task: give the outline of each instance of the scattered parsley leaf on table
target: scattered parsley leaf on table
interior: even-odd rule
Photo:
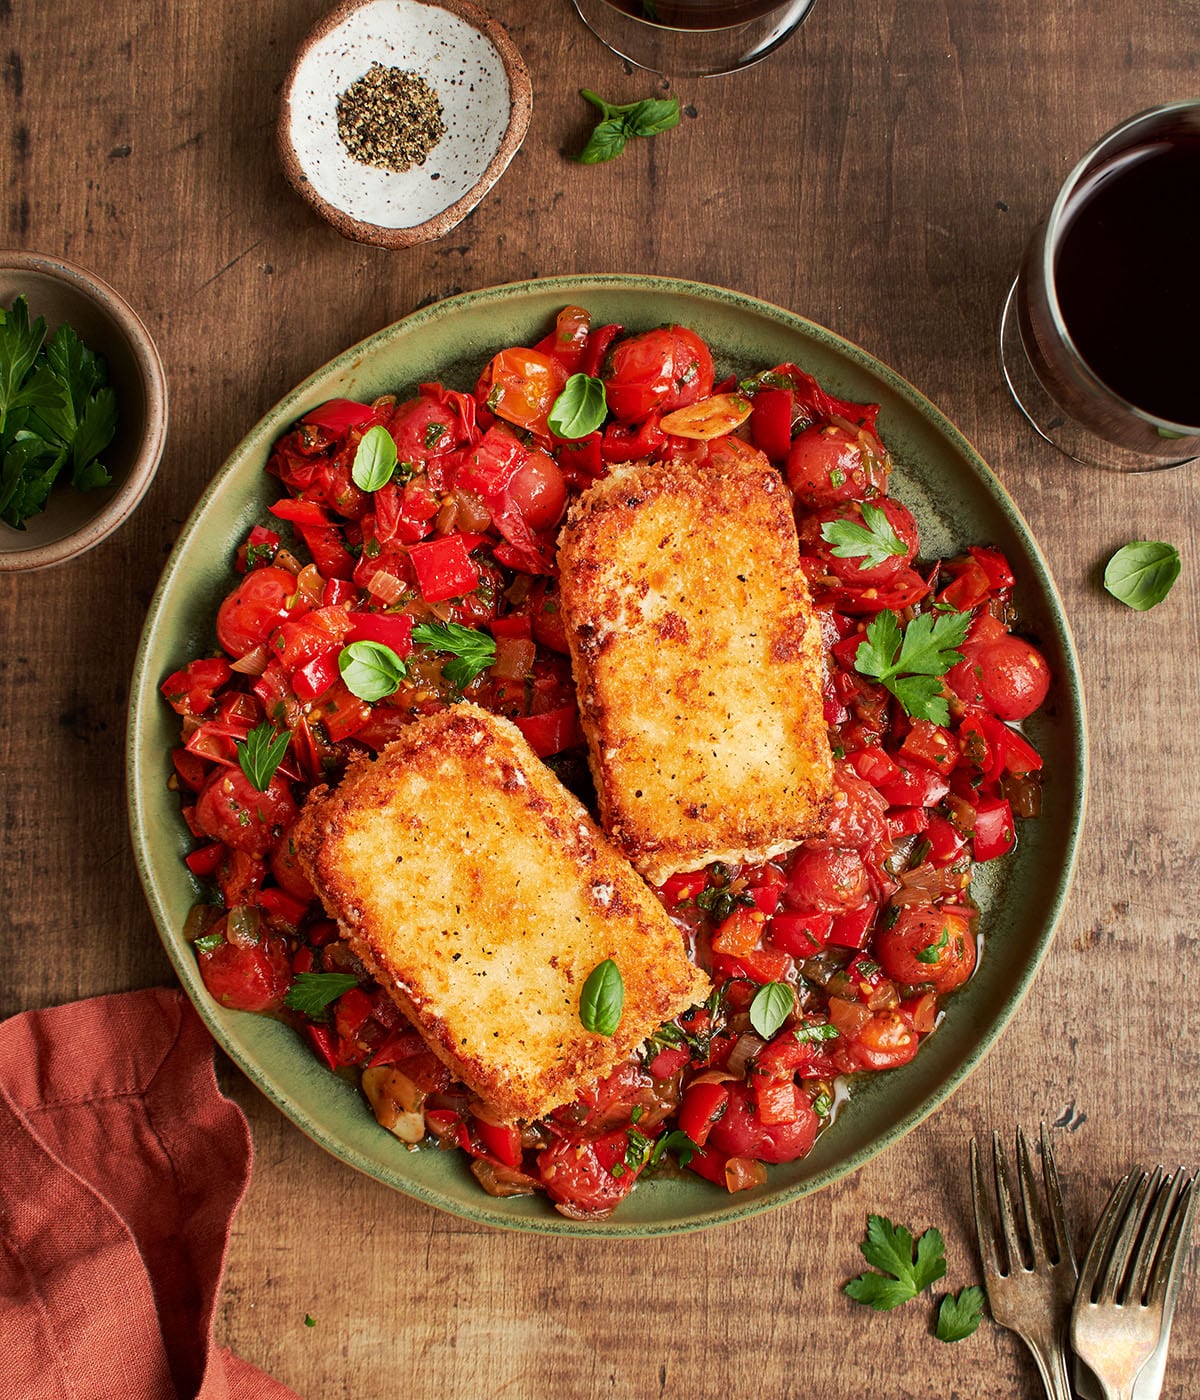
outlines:
[[[358,984],[358,977],[348,973],[321,973],[306,972],[297,974],[284,999],[289,1008],[302,1012],[314,1020],[323,1020],[328,1007],[332,1002]]]
[[[878,1310],[889,1310],[915,1297],[944,1275],[946,1268],[942,1235],[932,1226],[917,1239],[915,1247],[911,1232],[880,1215],[872,1214],[868,1217],[867,1239],[859,1246],[867,1262],[883,1272],[866,1272],[847,1283],[844,1290],[852,1299]]]
[[[883,509],[868,502],[862,502],[863,523],[845,519],[827,522],[821,526],[821,538],[834,546],[831,552],[835,557],[860,559],[859,569],[865,569],[879,565],[891,557],[906,555],[908,551]]]
[[[576,159],[579,163],[594,164],[604,163],[621,155],[630,137],[650,137],[678,126],[680,119],[680,106],[678,98],[656,99],[652,98],[626,104],[610,104],[589,89],[580,89],[580,95],[599,109],[601,116],[582,152]]]
[[[983,1316],[984,1293],[981,1287],[973,1285],[964,1288],[956,1295],[948,1294],[942,1299],[937,1316],[935,1334],[939,1340],[949,1343],[960,1341],[973,1334],[979,1326]]]
[[[866,635],[855,656],[855,667],[860,673],[881,683],[897,698],[910,716],[929,720],[945,727],[949,721],[948,703],[943,696],[941,677],[963,658],[957,649],[964,641],[972,619],[971,612],[920,613],[902,630],[896,612],[884,609],[867,626]]]
[[[1104,587],[1113,596],[1135,610],[1145,611],[1155,606],[1167,596],[1180,574],[1181,560],[1177,549],[1169,544],[1153,541],[1134,541],[1117,550],[1108,562],[1104,574]]]

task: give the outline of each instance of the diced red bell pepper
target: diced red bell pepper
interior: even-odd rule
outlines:
[[[271,886],[258,891],[256,902],[268,917],[285,925],[294,930],[309,910],[309,902],[289,893],[278,886]]]
[[[172,761],[180,783],[190,792],[199,792],[207,778],[209,770],[206,762],[201,756],[188,752],[185,748],[177,747],[171,751]]]
[[[749,953],[757,947],[764,931],[765,919],[761,913],[740,905],[721,923],[712,939],[712,951],[727,956],[740,958]]]
[[[964,710],[958,730],[961,751],[965,759],[979,770],[985,782],[995,782],[1004,768],[1010,730],[1004,723],[979,706],[969,706]]]
[[[753,396],[753,409],[750,421],[751,437],[754,445],[774,463],[778,464],[787,458],[791,444],[793,396],[789,390],[777,388],[761,388]]]
[[[929,815],[926,809],[922,807],[896,809],[888,813],[885,819],[889,835],[894,842],[908,836],[918,834],[926,830],[929,820]]]
[[[929,853],[928,858],[937,868],[943,868],[953,864],[965,849],[966,841],[961,832],[947,819],[936,814],[930,817],[924,833],[925,839],[929,844]]]
[[[236,568],[241,574],[258,567],[263,567],[271,563],[282,542],[280,536],[275,532],[261,525],[254,525],[237,553]]]
[[[728,1156],[715,1150],[704,1149],[692,1155],[688,1163],[689,1168],[705,1179],[716,1185],[724,1187],[726,1183],[725,1168]]]
[[[659,1052],[647,1067],[647,1072],[656,1080],[668,1079],[681,1070],[691,1061],[691,1051],[685,1047],[666,1047]]]
[[[762,985],[777,981],[786,981],[794,971],[794,960],[791,955],[776,948],[757,948],[734,959],[721,958],[720,962],[728,965],[727,976],[745,977]]]
[[[683,1095],[678,1114],[678,1126],[699,1148],[704,1146],[713,1126],[724,1110],[729,1098],[729,1092],[725,1084],[709,1082],[691,1084]]]
[[[976,862],[983,862],[1008,854],[1016,845],[1014,820],[1009,802],[1002,798],[980,798],[975,804],[975,819],[973,837],[973,854]]]
[[[929,720],[917,718],[913,720],[909,732],[898,750],[900,759],[923,765],[936,773],[946,774],[953,769],[960,755],[960,748],[950,730]]]
[[[776,913],[768,925],[768,934],[773,945],[801,960],[815,955],[826,945],[833,925],[833,915],[829,913],[803,913],[785,912]]]
[[[412,653],[412,636],[413,618],[406,613],[396,614],[357,612],[348,613],[351,628],[347,636],[347,642],[372,641],[388,646],[402,659],[407,658]]]
[[[291,683],[297,697],[304,701],[312,701],[324,694],[340,676],[338,660],[340,648],[331,648],[308,661],[292,672]]]
[[[875,901],[869,901],[859,909],[842,913],[834,918],[828,938],[828,943],[837,946],[860,949],[864,946],[873,924],[878,906]]]
[[[612,422],[605,428],[601,444],[601,454],[604,462],[611,464],[643,459],[651,456],[666,440],[666,435],[658,425],[659,412],[655,411],[635,428]]]
[[[480,1118],[473,1118],[473,1125],[481,1142],[489,1154],[506,1166],[516,1170],[522,1166],[522,1152],[520,1132],[515,1126],[491,1124]]]
[[[330,525],[312,526],[298,523],[297,528],[311,557],[322,577],[326,579],[334,578],[350,580],[356,561],[346,548],[339,530]]]
[[[335,1024],[339,1038],[344,1041],[355,1042],[371,1016],[372,1004],[369,994],[359,987],[352,987],[339,997],[335,1005]]]
[[[745,892],[753,900],[755,909],[769,917],[775,913],[778,907],[783,891],[786,887],[786,882],[782,877],[777,881],[769,881],[749,887]]]
[[[902,769],[882,748],[871,746],[866,748],[847,753],[846,760],[859,776],[876,787],[886,783],[897,782],[902,776]]]
[[[409,554],[422,597],[428,602],[437,602],[464,595],[472,591],[478,584],[480,576],[478,567],[469,555],[461,535],[453,534],[410,546]]]
[[[707,872],[680,873],[670,876],[658,890],[659,899],[669,909],[695,898],[707,885]]]
[[[950,787],[941,775],[923,767],[902,767],[899,776],[883,783],[874,784],[889,806],[902,807],[927,807],[936,805],[948,794]]]
[[[324,429],[336,436],[344,436],[353,428],[365,429],[381,421],[372,406],[337,397],[305,413],[302,421]]]
[[[494,638],[513,638],[521,640],[532,640],[532,618],[527,614],[511,614],[506,616],[493,618],[487,624]]]
[[[937,594],[939,602],[944,603],[960,611],[968,611],[985,601],[989,594],[990,586],[988,575],[978,561],[969,556],[964,560],[945,567],[953,574],[952,580]]]
[[[383,1065],[393,1065],[424,1052],[426,1047],[419,1034],[411,1029],[399,1028],[390,1031],[384,1040],[373,1053],[369,1064],[373,1067]]]
[[[185,862],[191,872],[199,878],[207,878],[215,872],[225,858],[228,849],[223,842],[215,842],[196,849],[185,857]]]
[[[576,484],[585,485],[602,474],[604,469],[601,447],[602,436],[598,429],[581,438],[573,440],[554,439],[554,456],[559,466]]]
[[[599,375],[605,358],[613,342],[622,332],[623,326],[616,324],[608,324],[590,331],[578,372],[594,377]]]
[[[1015,583],[1015,576],[1006,557],[1000,550],[993,547],[968,545],[968,553],[981,567],[988,578],[990,591],[994,594],[1013,587]]]
[[[325,508],[317,502],[290,498],[284,498],[269,506],[270,512],[278,518],[288,521],[299,526],[329,526],[331,522]]]
[[[321,702],[321,719],[330,740],[335,743],[356,735],[371,721],[374,713],[370,705],[353,694],[340,679],[323,696]]]
[[[349,579],[335,578],[327,579],[322,594],[322,605],[326,607],[333,606],[338,606],[355,598],[358,592],[356,585]]]
[[[331,1070],[336,1070],[340,1065],[336,1036],[329,1026],[309,1023],[305,1023],[302,1028],[306,1039],[319,1060]]]
[[[583,743],[576,706],[572,704],[534,715],[514,717],[513,721],[539,757],[546,757]]]
[[[755,1097],[760,1121],[768,1126],[794,1122],[798,1114],[797,1087],[791,1079],[779,1079],[760,1075],[755,1077]]]

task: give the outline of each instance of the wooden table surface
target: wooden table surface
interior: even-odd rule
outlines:
[[[1090,803],[1074,890],[1050,952],[1022,1008],[975,1076],[914,1133],[829,1190],[739,1225],[659,1242],[610,1244],[496,1232],[431,1210],[343,1167],[311,1143],[226,1064],[221,1078],[250,1120],[257,1153],[252,1186],[236,1221],[219,1326],[224,1341],[313,1400],[390,1396],[1005,1397],[1041,1394],[1020,1342],[990,1323],[953,1348],[933,1339],[926,1302],[878,1315],[843,1297],[870,1211],[944,1232],[952,1285],[977,1281],[964,1166],[969,1136],[1050,1120],[1077,1238],[1084,1239],[1114,1178],[1133,1161],[1200,1159],[1198,945],[1194,912],[1197,635],[1200,585],[1191,538],[1196,511],[1193,471],[1125,478],[1073,468],[1027,431],[1002,387],[995,352],[996,313],[1026,237],[1079,153],[1116,120],[1155,103],[1197,95],[1200,22],[1190,0],[1047,5],[1031,0],[820,0],[802,32],[766,62],[737,76],[676,83],[687,113],[679,129],[596,169],[571,163],[588,123],[581,85],[626,101],[656,92],[662,80],[624,67],[581,24],[565,0],[489,0],[526,58],[536,94],[530,133],[503,180],[468,219],[442,241],[396,253],[346,243],[295,198],[276,165],[274,127],[280,85],[294,47],[324,10],[323,0],[59,5],[9,0],[0,4],[5,243],[75,259],[126,292],[156,337],[169,376],[172,430],[158,479],[134,519],[95,552],[54,571],[0,579],[4,640],[0,664],[3,859],[0,871],[0,1014],[173,980],[138,884],[124,818],[123,727],[131,667],[146,605],[173,540],[205,484],[242,435],[285,391],[342,348],[420,306],[450,293],[549,273],[656,272],[728,286],[796,310],[865,347],[927,393],[983,452],[1030,521],[1056,576],[1079,647],[1092,732]],[[1184,577],[1158,610],[1135,615],[1102,592],[1097,572],[1113,549],[1130,538],[1170,539],[1184,551]],[[1194,1244],[1164,1394],[1194,1395],[1200,1367],[1200,1293]]]

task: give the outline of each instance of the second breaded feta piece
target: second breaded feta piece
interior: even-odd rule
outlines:
[[[795,522],[785,484],[763,456],[748,448],[721,452],[705,463],[628,464],[591,487],[573,507],[559,540],[561,605],[603,824],[615,843],[652,884],[716,860],[758,862],[782,853],[821,829],[832,786],[832,759],[823,715],[821,638],[799,559]]]
[[[313,792],[293,833],[301,864],[351,947],[410,1018],[429,1046],[467,1086],[507,1119],[534,1119],[577,1097],[583,1088],[607,1074],[661,1024],[709,995],[709,979],[689,960],[680,933],[660,904],[577,801],[535,755],[514,725],[467,702],[415,722],[374,759],[355,762],[337,787]],[[580,1020],[580,994],[587,977],[605,959],[615,960],[624,982],[624,1006],[619,1026],[611,1037],[588,1032]]]

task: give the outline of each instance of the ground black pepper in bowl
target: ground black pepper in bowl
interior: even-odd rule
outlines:
[[[365,75],[354,81],[337,99],[338,134],[351,157],[360,162],[400,173],[423,163],[446,132],[442,105],[435,90],[420,74],[374,63]]]

